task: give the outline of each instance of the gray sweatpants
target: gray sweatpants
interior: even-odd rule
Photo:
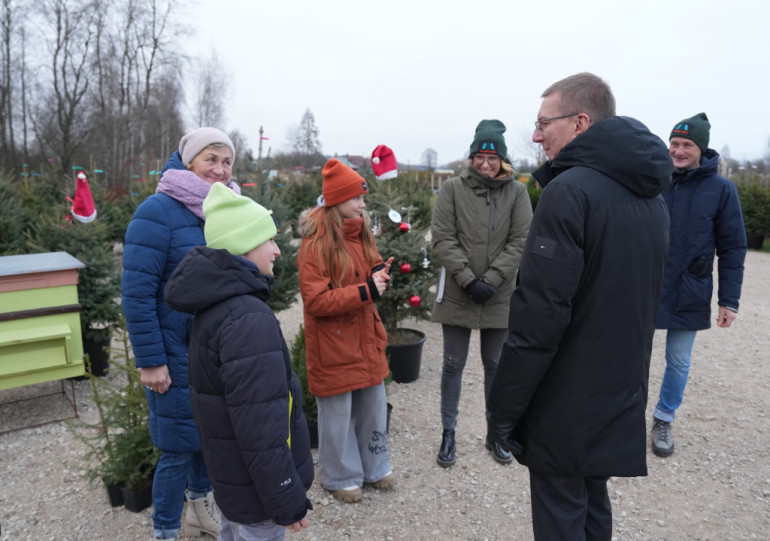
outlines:
[[[378,481],[391,471],[388,456],[388,442],[386,430],[387,402],[384,383],[378,385],[324,398],[317,397],[319,436],[319,463],[322,486],[329,490],[337,490]]]

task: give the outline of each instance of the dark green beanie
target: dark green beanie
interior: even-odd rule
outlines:
[[[507,155],[507,149],[503,135],[506,130],[505,126],[500,120],[482,120],[478,125],[475,131],[474,139],[470,147],[470,157],[477,153],[490,154],[496,154],[505,159]]]
[[[692,140],[700,149],[702,153],[706,152],[709,143],[710,125],[706,113],[700,113],[692,117],[683,120],[676,124],[672,131],[669,139],[676,137],[686,138]]]

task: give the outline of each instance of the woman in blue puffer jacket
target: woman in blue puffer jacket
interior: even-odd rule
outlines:
[[[137,209],[127,229],[123,258],[122,303],[136,364],[140,369],[150,409],[150,429],[153,442],[162,452],[154,478],[153,491],[153,518],[155,539],[176,539],[180,528],[186,488],[189,502],[185,517],[186,533],[192,535],[203,530],[215,537],[219,534],[220,517],[214,501],[189,401],[186,344],[192,315],[174,311],[164,301],[164,288],[174,269],[191,248],[204,244],[202,203],[213,183],[221,182],[240,194],[238,186],[230,180],[235,153],[234,145],[226,134],[214,128],[202,127],[187,134],[180,140],[179,153],[170,160],[170,168],[164,171],[155,194],[146,199]],[[184,169],[174,168],[174,158],[180,158]]]

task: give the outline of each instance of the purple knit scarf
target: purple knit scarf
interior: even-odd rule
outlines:
[[[202,210],[202,203],[209,191],[211,184],[202,179],[189,170],[169,169],[163,174],[155,192],[165,194],[180,202],[189,210],[202,220],[205,220]],[[241,190],[235,182],[230,181],[227,186],[240,196]]]

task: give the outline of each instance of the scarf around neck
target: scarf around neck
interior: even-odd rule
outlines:
[[[209,191],[211,185],[191,171],[187,170],[169,169],[163,174],[159,183],[156,189],[156,193],[161,193],[165,194],[181,203],[201,220],[205,220],[202,210],[202,204]],[[240,196],[241,191],[238,185],[234,181],[229,181],[227,186]]]

